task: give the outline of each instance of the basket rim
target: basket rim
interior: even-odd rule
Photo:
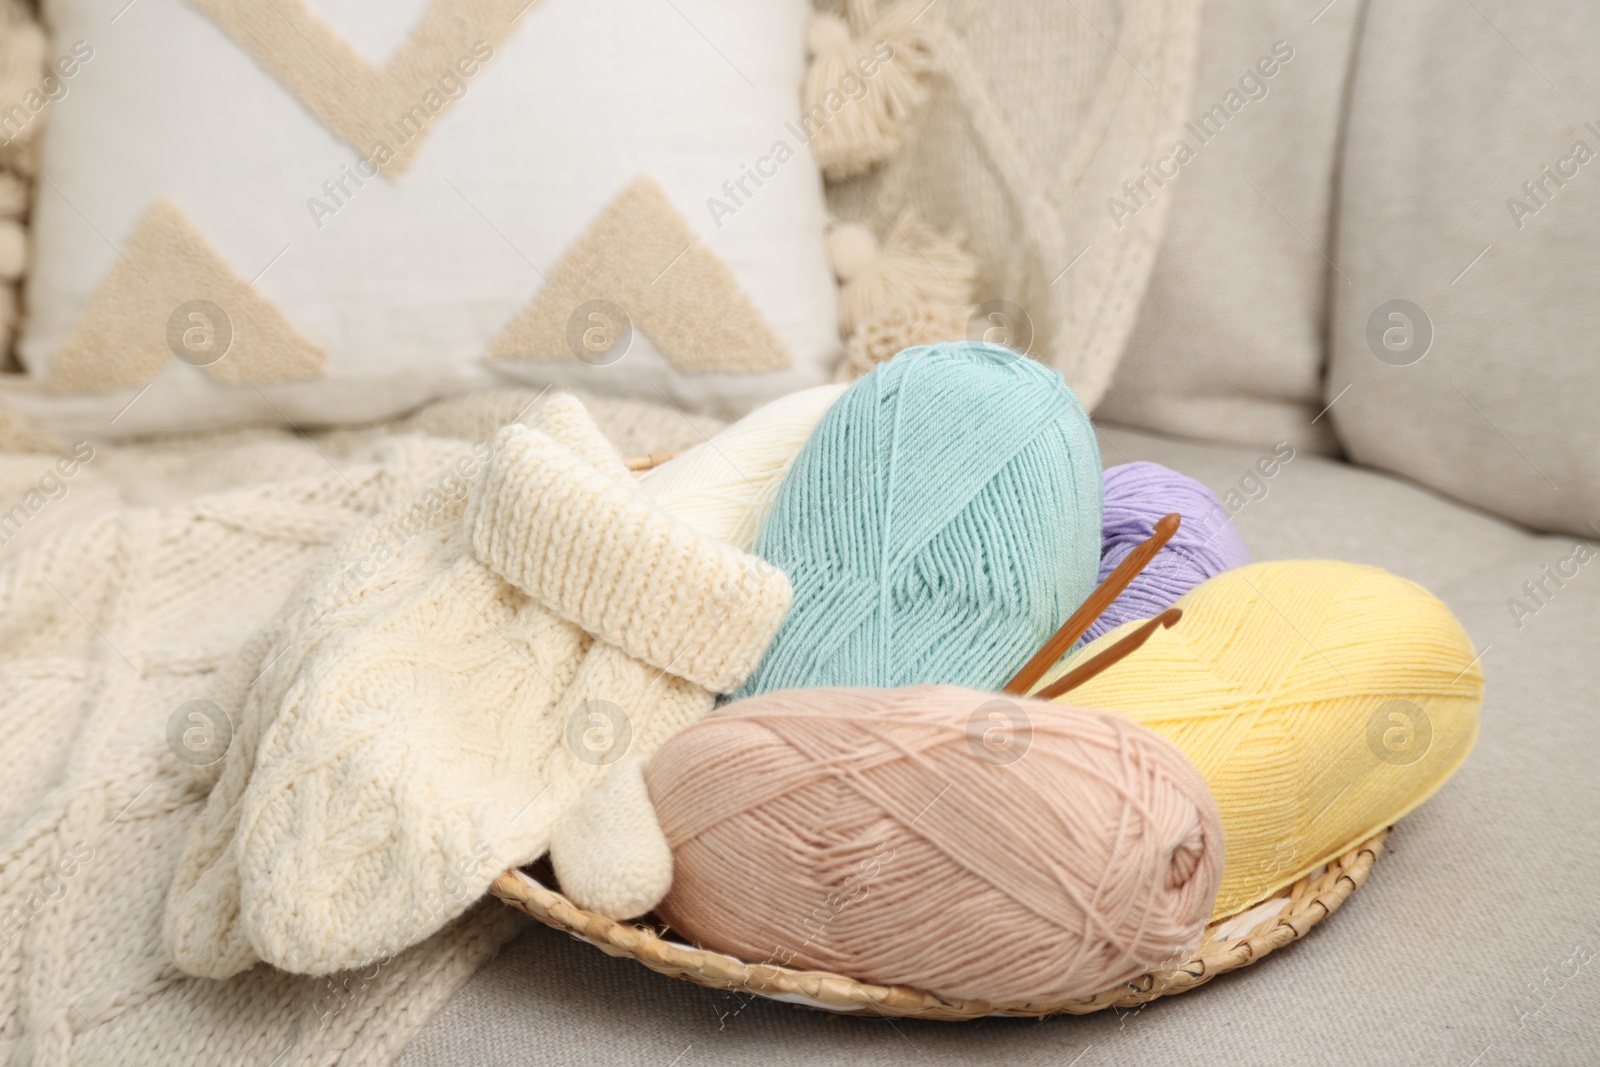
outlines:
[[[586,910],[516,867],[503,872],[489,888],[495,897],[551,927],[592,944],[613,957],[632,958],[659,973],[712,988],[739,991],[836,1012],[955,1021],[994,1016],[1039,1017],[1057,1014],[1088,1014],[1108,1008],[1136,1008],[1157,999],[1191,990],[1222,974],[1245,967],[1299,939],[1335,911],[1365,882],[1374,863],[1382,854],[1391,826],[1327,862],[1324,867],[1237,914],[1282,898],[1288,901],[1279,911],[1238,934],[1220,938],[1213,936],[1237,915],[1209,924],[1200,946],[1174,968],[1153,971],[1092,996],[1056,1002],[1000,1003],[945,997],[909,987],[877,985],[830,972],[794,969],[771,963],[748,964],[733,957],[668,939],[662,932],[635,922],[620,922]]]

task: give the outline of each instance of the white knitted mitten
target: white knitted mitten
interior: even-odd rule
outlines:
[[[749,551],[788,471],[816,424],[847,387],[828,384],[781,397],[724,430],[715,437],[641,476],[640,484],[654,500],[701,532]],[[671,852],[643,782],[643,756],[631,755],[555,824],[549,852],[563,893],[580,906],[619,920],[647,913],[663,899],[671,883]],[[737,584],[720,589],[711,609],[724,614],[756,588],[758,576],[746,572]],[[711,709],[709,702],[695,710],[696,719]]]
[[[460,522],[470,479],[480,470],[490,451],[486,442],[467,450],[466,444],[419,438],[399,441],[390,464],[423,488],[362,524],[334,543],[302,578],[275,617],[253,635],[215,675],[205,695],[231,719],[234,736],[221,761],[188,769],[199,782],[213,786],[205,805],[190,826],[167,893],[162,932],[166,952],[180,968],[202,977],[226,979],[260,962],[239,924],[239,871],[235,838],[242,801],[249,784],[261,735],[276,716],[281,699],[306,660],[324,642],[363,620],[366,606],[391,591],[402,575],[410,573],[440,529]]]
[[[418,437],[415,449],[431,444],[431,479],[413,477],[423,488],[340,539],[305,576],[274,619],[260,630],[217,676],[207,696],[231,717],[235,733],[222,761],[191,771],[202,783],[214,786],[191,830],[167,895],[163,934],[166,950],[180,968],[203,977],[223,979],[251,968],[261,959],[241,925],[238,826],[262,739],[314,653],[369,621],[385,604],[409,591],[462,522],[471,486],[481,480],[493,447],[486,441],[467,449]],[[621,478],[624,466],[575,398],[559,394],[529,414],[527,422],[555,436],[576,453],[593,458]]]
[[[320,973],[371,963],[421,939],[460,913],[505,867],[532,861],[546,850],[555,821],[626,752],[646,753],[710,708],[714,692],[730,691],[753,667],[789,605],[788,581],[771,567],[687,527],[648,501],[577,405],[557,398],[537,429],[516,425],[503,429],[459,519],[417,533],[382,571],[392,579],[337,609],[351,626],[313,626],[293,637],[256,684],[276,713],[261,735],[252,774],[237,803],[237,834],[229,846],[238,869],[239,931],[261,958],[285,969]],[[226,944],[211,960],[198,960],[208,973],[249,963],[248,954]],[[204,949],[173,929],[170,899],[168,945]]]

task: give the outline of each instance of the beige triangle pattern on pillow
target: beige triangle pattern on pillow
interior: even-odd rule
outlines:
[[[163,199],[150,207],[142,217],[120,259],[92,297],[69,337],[52,359],[46,387],[55,393],[104,393],[152,381],[174,357],[200,368],[225,385],[261,384],[316,377],[325,373],[327,358],[322,348],[296,333],[280,310],[236,274],[208,243],[204,236],[176,205]]]
[[[409,166],[435,120],[448,106],[451,97],[440,89],[441,77],[468,78],[493,57],[495,47],[505,39],[522,13],[537,0],[433,0],[409,37],[389,59],[376,67],[300,0],[188,0],[191,5],[207,15],[299,99],[330,130],[385,174],[399,174]]]
[[[564,255],[534,299],[490,345],[489,359],[551,361],[579,359],[586,330],[602,331],[600,346],[588,346],[601,355],[613,346],[617,330],[639,328],[681,373],[754,373],[787,369],[793,365],[793,356],[740,286],[729,267],[705,246],[654,179],[640,175],[619,193]]]

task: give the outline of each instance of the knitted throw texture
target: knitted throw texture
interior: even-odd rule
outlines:
[[[0,849],[0,1062],[8,1065],[251,1064],[296,1067],[388,1064],[420,1025],[522,924],[497,903],[481,907],[416,948],[363,971],[312,979],[257,966],[225,982],[186,976],[161,951],[162,902],[189,828],[206,798],[168,740],[169,724],[180,707],[206,695],[212,677],[336,539],[375,514],[403,502],[469,455],[466,442],[409,436],[362,447],[351,457],[328,447],[338,469],[297,438],[279,435],[230,447],[168,445],[133,476],[145,492],[205,450],[191,481],[225,487],[160,508],[110,507],[51,531],[0,564]],[[96,491],[84,483],[59,505]],[[95,465],[120,462],[108,449]]]

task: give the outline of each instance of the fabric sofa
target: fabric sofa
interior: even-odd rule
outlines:
[[[1366,886],[1300,942],[1186,995],[1095,1016],[950,1024],[835,1016],[676,982],[532,923],[433,1013],[489,948],[446,959],[416,999],[394,1000],[338,1061],[382,1063],[416,1030],[396,1062],[415,1067],[476,1064],[957,1063],[1141,1064],[1167,1059],[1201,1063],[1593,1064],[1600,1061],[1600,878],[1591,829],[1599,820],[1596,630],[1600,609],[1600,482],[1595,473],[1600,367],[1592,358],[1599,219],[1584,178],[1539,187],[1560,194],[1508,215],[1504,199],[1548,162],[1559,171],[1575,137],[1600,145],[1584,124],[1600,17],[1574,0],[1544,8],[1325,0],[1217,0],[1205,6],[1191,116],[1212,116],[1194,158],[1150,194],[1171,214],[1123,365],[1095,416],[1104,463],[1155,460],[1197,477],[1223,496],[1257,559],[1325,557],[1378,565],[1428,586],[1456,611],[1480,650],[1489,689],[1476,751],[1447,788],[1396,827]],[[0,564],[101,512],[335,474],[394,431],[477,441],[528,405],[530,393],[448,399],[390,427],[302,437],[273,430],[102,449],[59,493],[42,489],[39,451],[0,454],[3,499],[42,501],[0,535]],[[75,1062],[145,1062],[145,1051],[210,1040],[230,1024],[278,1040],[238,1005],[157,995],[195,982],[159,965],[122,987],[62,952],[21,970],[17,1029],[0,1019],[0,1048],[74,1049]],[[610,402],[595,413],[626,455],[682,448],[720,424],[651,404]],[[111,926],[113,898],[160,897],[158,853],[147,849],[141,872],[104,863],[72,887],[71,901]],[[1425,307],[1434,344],[1415,359],[1383,358],[1369,341],[1369,317],[1394,298]],[[64,796],[18,738],[12,749],[7,817]],[[47,712],[60,752],[88,748],[86,709],[60,704]],[[30,940],[60,950],[71,911],[49,910]],[[157,952],[154,921],[115,932],[146,956]],[[171,778],[171,753],[152,727],[139,752]],[[85,614],[83,641],[119,670],[115,647]],[[1295,453],[1268,479],[1255,464],[1284,443]],[[284,1030],[321,1025],[297,1004]],[[1111,19],[1109,3],[1077,11],[1086,21]],[[506,905],[487,899],[476,917],[509,915]],[[60,758],[81,779],[93,761]]]

